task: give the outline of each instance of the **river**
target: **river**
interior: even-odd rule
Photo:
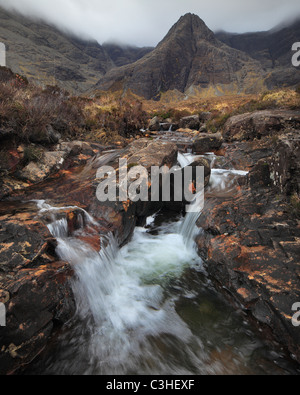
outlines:
[[[148,218],[146,227],[137,227],[131,240],[125,247],[119,248],[112,235],[106,235],[104,247],[99,254],[77,237],[68,237],[67,221],[60,218],[49,225],[49,229],[58,241],[57,253],[61,259],[71,263],[76,274],[72,284],[77,306],[77,314],[53,341],[51,347],[31,368],[30,373],[64,375],[150,375],[285,374],[295,373],[293,364],[271,344],[266,344],[249,323],[246,316],[241,310],[237,311],[215,288],[206,274],[202,260],[198,256],[194,237],[202,230],[195,227],[199,214],[189,213],[185,218],[162,212]],[[247,174],[230,170],[213,170],[208,190],[210,194],[230,193],[234,187],[236,178]],[[40,202],[40,210],[55,212],[55,208]],[[179,158],[183,167],[193,158],[187,156]],[[88,221],[94,221],[87,213],[83,213]]]

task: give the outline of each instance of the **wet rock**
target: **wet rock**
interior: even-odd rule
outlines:
[[[300,111],[280,110],[267,110],[265,111],[259,111],[252,113],[248,113],[231,117],[226,123],[224,127],[224,138],[229,141],[238,141],[260,139],[263,137],[271,135],[275,135],[287,128],[297,128],[300,124]]]
[[[61,142],[56,148],[57,151],[62,151],[66,153],[67,158],[65,167],[69,167],[80,166],[85,164],[95,156],[107,148],[99,144],[94,143],[90,143],[82,141],[74,141],[72,142]]]
[[[15,178],[7,177],[2,177],[4,178],[0,178],[0,200],[1,200],[7,197],[13,193],[13,192],[18,190],[22,190],[30,186],[27,182],[26,182],[14,179]]]
[[[45,182],[31,187],[26,192],[16,192],[11,199],[19,199],[22,195],[22,199],[29,200],[35,199],[40,200],[50,199],[54,204],[60,205],[63,200],[65,206],[77,206],[85,209],[106,229],[106,233],[113,232],[118,238],[121,245],[131,236],[137,222],[142,221],[148,213],[153,213],[159,210],[162,206],[161,202],[143,202],[122,201],[106,202],[100,202],[97,197],[97,191],[101,180],[96,178],[97,170],[103,166],[111,166],[115,169],[118,179],[119,163],[119,156],[127,160],[129,170],[138,165],[144,166],[147,170],[149,175],[149,192],[151,186],[150,179],[151,167],[154,166],[162,167],[164,164],[170,168],[177,164],[178,149],[175,143],[157,141],[153,141],[146,139],[140,139],[135,141],[126,148],[102,155],[101,154],[89,161],[85,167],[81,167],[68,170],[63,169]]]
[[[282,136],[276,148],[271,160],[271,174],[270,176],[275,186],[278,187],[281,192],[288,195],[292,195],[294,193],[300,195],[300,131],[298,130]]]
[[[164,141],[150,141],[146,139],[141,139],[130,144],[126,150],[123,156],[128,158],[128,165],[136,163],[145,167],[149,172],[152,166],[158,166],[160,167],[165,165],[171,167],[177,162],[177,158],[178,150],[176,144],[170,142]]]
[[[69,264],[59,261],[55,255],[55,241],[44,224],[36,218],[36,208],[33,203],[23,207],[21,203],[8,205],[1,202],[0,222],[0,299],[6,308],[6,327],[0,329],[0,374],[12,374],[29,363],[43,350],[49,340],[55,326],[64,324],[72,317],[75,311],[75,305],[70,280],[73,274]]]
[[[56,151],[52,152],[44,152],[42,159],[38,162],[30,162],[24,169],[19,172],[19,178],[34,183],[40,182],[46,178],[52,173],[58,171],[62,166],[67,156],[66,152],[60,151]]]
[[[204,169],[204,186],[206,187],[208,184],[210,180],[211,172],[211,164],[209,160],[204,158],[199,158],[188,166],[189,167],[191,167],[196,170],[198,166],[199,167],[203,167]],[[196,180],[196,179],[195,175],[193,175],[193,179]],[[195,172],[192,173],[194,174]]]
[[[253,168],[250,173],[249,178],[250,185],[254,187],[271,187],[272,183],[271,178],[269,160],[267,159],[261,159]]]
[[[223,141],[222,135],[219,133],[211,134],[203,133],[196,137],[196,138],[193,143],[193,151],[197,154],[204,154],[206,153],[218,151],[222,147]]]
[[[268,140],[262,139],[264,140],[247,141],[241,142],[237,142],[230,144],[223,143],[225,150],[224,158],[227,164],[222,164],[223,168],[234,168],[238,170],[250,170],[256,164],[261,160],[266,160],[270,159],[274,152],[274,144]]]
[[[164,166],[171,168],[176,165],[177,161],[178,149],[175,143],[156,141],[150,141],[146,139],[141,139],[132,143],[122,152],[121,157],[127,160],[129,171],[138,165],[142,166],[146,169],[148,174],[145,182],[148,187],[148,201],[140,201],[134,202],[128,198],[128,201],[121,201],[100,203],[97,199],[92,199],[92,203],[89,207],[89,212],[98,218],[100,217],[105,219],[108,224],[113,228],[120,244],[124,244],[131,236],[135,226],[144,222],[147,216],[153,214],[163,207],[162,201],[154,202],[151,201],[151,169],[155,166],[160,168]],[[128,191],[130,186],[135,180],[131,180],[128,184]],[[118,164],[115,160],[111,165],[118,166]],[[145,175],[140,176],[144,179]]]
[[[20,162],[21,160],[21,156],[19,152],[15,149],[8,149],[0,152],[0,174],[2,173],[6,174],[14,171]]]
[[[31,184],[39,183],[50,176],[54,175],[61,169],[67,169],[75,167],[79,167],[85,164],[95,156],[107,148],[96,143],[90,143],[82,141],[75,141],[71,142],[61,142],[57,145],[52,147],[52,151],[47,151],[43,148],[36,146],[20,146],[16,149],[6,148],[0,158],[0,174],[2,169],[3,176],[0,179],[0,200],[10,195],[15,191],[26,188]],[[30,162],[24,166],[24,160],[28,149]],[[36,156],[36,160],[32,160],[32,156]]]
[[[270,336],[282,345],[300,361],[300,352],[299,348],[300,334],[299,330],[292,325],[292,307],[300,298],[299,264],[300,244],[300,230],[299,223],[288,208],[285,196],[280,196],[271,184],[269,164],[267,158],[254,165],[251,170],[248,178],[242,178],[230,195],[225,196],[210,195],[206,197],[204,208],[197,225],[205,231],[198,239],[198,245],[200,254],[204,260],[204,264],[210,276],[217,286],[243,305],[245,310],[263,331],[266,336]]]
[[[149,126],[148,127],[149,131],[159,131],[160,129],[160,121],[159,117],[155,116],[154,119],[153,117],[149,123]]]
[[[185,187],[188,183],[188,189],[190,194],[194,195],[201,190],[196,188],[203,187],[203,184],[205,188],[209,184],[211,173],[211,165],[210,161],[204,158],[200,158],[195,161],[184,168],[185,169],[180,168],[171,175],[171,197],[170,202],[165,202],[163,206],[170,211],[181,212],[186,213],[186,205],[191,202],[187,200]],[[189,179],[185,178],[190,174],[185,170],[189,168],[192,169],[190,173],[191,175]],[[203,168],[204,172],[200,171],[199,173],[199,168]],[[204,181],[201,175],[204,174]],[[182,181],[179,185],[178,180]],[[181,187],[181,190],[177,189]]]
[[[1,345],[0,358],[0,374],[11,374],[28,364],[41,353],[49,340],[53,331],[54,325],[66,323],[71,318],[75,311],[72,293],[70,286],[66,285],[71,273],[69,265],[62,262],[53,262],[51,265],[43,266],[37,269],[27,269],[21,270],[12,278],[6,279],[2,277],[0,280],[0,286],[4,285],[6,290],[11,296],[10,300],[5,304],[6,308],[6,327],[0,329],[0,341]]]
[[[199,130],[201,124],[199,115],[195,115],[186,117],[180,119],[179,126],[179,128],[186,129],[186,128],[194,130]]]

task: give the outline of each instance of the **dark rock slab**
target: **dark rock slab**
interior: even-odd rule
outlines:
[[[190,116],[182,118],[181,117],[179,124],[179,128],[183,128],[183,129],[187,128],[193,130],[199,130],[201,124],[199,115],[192,115],[194,116]]]
[[[271,135],[277,135],[285,129],[288,128],[299,128],[300,122],[300,111],[282,110],[266,110],[264,111],[259,111],[252,113],[248,113],[231,117],[226,123],[224,129],[224,138],[229,141],[238,141],[259,139]]]
[[[210,134],[205,133],[201,133],[198,137],[196,137],[193,143],[193,151],[197,154],[203,154],[213,152],[215,152],[221,149],[223,143],[223,139],[221,134],[220,133]]]
[[[300,222],[292,213],[289,206],[287,197],[281,194],[279,188],[274,186],[270,176],[270,169],[268,158],[264,158],[251,168],[248,180],[241,179],[231,197],[207,196],[204,209],[198,221],[198,226],[204,230],[204,234],[198,237],[198,245],[200,254],[204,260],[206,269],[213,280],[222,291],[229,294],[231,298],[237,300],[265,333],[282,345],[300,362],[300,330],[292,325],[292,305],[300,300],[299,258],[300,254]]]
[[[275,185],[279,188],[281,192],[291,196],[294,193],[300,195],[300,130],[283,135],[280,139],[271,160],[271,177]]]
[[[41,220],[36,218],[37,213],[36,204],[21,205],[0,203],[0,302],[5,304],[6,312],[6,327],[0,327],[0,374],[7,374],[15,372],[33,360],[44,348],[49,340],[54,328],[67,322],[73,315],[75,311],[74,300],[70,282],[73,272],[68,263],[59,261],[55,253],[56,242],[51,235]]]

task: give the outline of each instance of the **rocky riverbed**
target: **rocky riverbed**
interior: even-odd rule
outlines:
[[[74,272],[69,262],[61,261],[56,251],[57,241],[48,229],[54,218],[66,221],[68,233],[90,245],[95,252],[103,248],[101,235],[114,234],[120,246],[126,244],[131,238],[136,226],[145,224],[145,219],[165,206],[160,202],[151,203],[131,202],[100,203],[95,194],[100,180],[95,176],[99,166],[110,165],[118,172],[119,158],[127,159],[129,166],[143,165],[149,172],[152,166],[175,166],[178,160],[178,152],[192,151],[200,155],[213,151],[219,156],[211,156],[213,169],[235,169],[249,172],[248,176],[238,179],[231,192],[210,194],[210,185],[206,189],[205,206],[197,222],[201,232],[197,239],[198,249],[209,277],[224,294],[246,312],[266,338],[275,340],[296,360],[300,363],[299,328],[292,325],[292,305],[300,300],[299,266],[300,246],[299,203],[300,179],[300,148],[299,113],[279,111],[272,115],[262,112],[228,120],[223,135],[208,135],[203,128],[204,120],[196,125],[202,132],[190,130],[149,131],[149,138],[135,140],[123,150],[85,142],[60,142],[44,154],[42,160],[29,162],[25,167],[12,173],[23,153],[21,148],[8,150],[10,171],[1,179],[0,226],[0,302],[4,303],[7,311],[7,327],[0,329],[0,370],[2,374],[16,373],[29,364],[46,348],[54,334],[75,314],[76,308],[72,286]],[[206,177],[210,175],[209,161],[200,159],[207,170]],[[166,208],[178,212],[183,207],[173,204]],[[186,120],[180,126],[193,125]]]

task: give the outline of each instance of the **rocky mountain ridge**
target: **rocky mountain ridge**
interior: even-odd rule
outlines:
[[[216,33],[216,37],[221,41],[233,48],[243,51],[260,62],[264,70],[269,74],[266,79],[266,86],[270,89],[276,87],[280,87],[285,84],[290,86],[300,84],[300,70],[293,67],[291,61],[293,53],[292,48],[293,43],[298,42],[300,35],[300,18],[290,25],[284,26],[280,26],[269,31],[253,33],[237,34],[222,32]]]
[[[148,99],[159,98],[161,93],[171,90],[190,93],[196,90],[204,91],[219,95],[226,93],[241,92],[253,93],[261,88],[262,72],[261,64],[244,53],[229,47],[217,39],[214,34],[196,14],[186,14],[174,25],[166,36],[154,50],[135,63],[116,69],[110,70],[98,83],[95,88],[102,90],[131,90],[135,93]]]

